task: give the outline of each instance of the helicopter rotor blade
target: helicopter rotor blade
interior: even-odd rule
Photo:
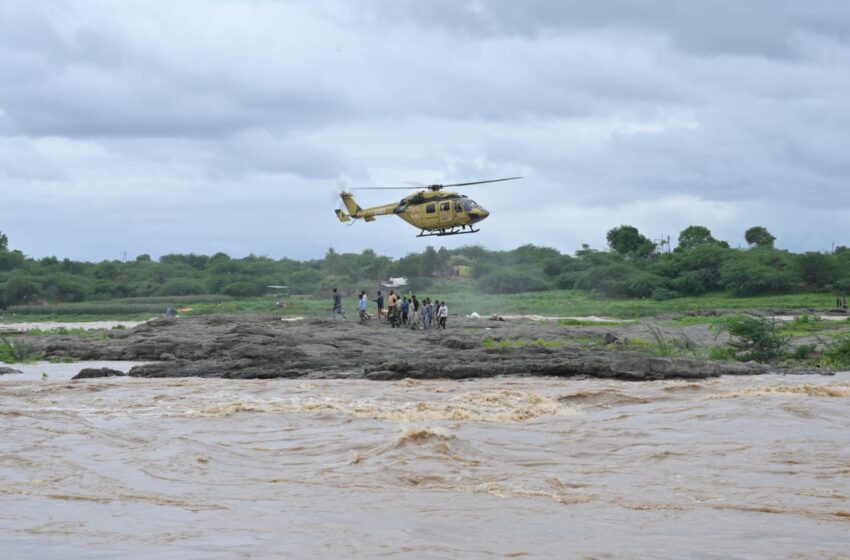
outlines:
[[[510,178],[505,178],[490,180],[472,182],[441,185],[438,186],[442,187],[451,187],[468,186],[481,184],[498,182],[512,180],[521,179],[524,177],[508,177]]]
[[[359,187],[350,189],[354,191],[361,190],[410,190],[416,187]]]

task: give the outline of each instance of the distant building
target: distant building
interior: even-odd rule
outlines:
[[[381,286],[387,288],[400,288],[408,286],[408,281],[407,277],[390,277],[388,281],[379,283]]]
[[[289,290],[288,286],[274,285],[266,286],[266,296],[289,296]]]

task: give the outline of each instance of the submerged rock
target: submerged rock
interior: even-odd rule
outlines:
[[[78,374],[71,379],[73,380],[84,379],[99,378],[119,376],[126,376],[127,373],[115,369],[103,367],[105,368],[83,368]]]

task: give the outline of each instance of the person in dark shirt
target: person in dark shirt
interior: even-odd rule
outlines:
[[[385,318],[384,309],[384,298],[381,291],[378,291],[377,294],[376,302],[378,309],[378,317],[379,319],[383,317]]]
[[[401,305],[401,312],[402,324],[408,324],[408,318],[410,306],[410,301],[404,296]]]
[[[342,307],[341,299],[341,295],[335,287],[333,290],[333,298],[332,317],[334,320],[339,313],[345,321],[347,318]]]

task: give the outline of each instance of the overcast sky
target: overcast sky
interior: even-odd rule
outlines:
[[[850,242],[850,6],[846,0],[583,1],[505,0],[237,0],[3,0],[0,4],[0,227],[14,247],[35,258],[50,255],[90,260],[192,252],[320,258],[329,246],[344,252],[370,249],[395,257],[432,245],[452,247],[473,243],[500,250],[531,242],[572,253],[583,243],[604,249],[606,230],[621,224],[633,224],[649,237],[675,236],[686,226],[699,223],[737,247],[749,226],[764,225],[777,237],[777,246],[795,251],[823,250]],[[518,175],[525,180],[470,188],[466,193],[492,212],[477,235],[417,240],[415,229],[393,216],[347,227],[333,217],[338,190],[361,186],[401,186],[404,181],[461,182]],[[356,196],[363,207],[402,198],[401,191],[362,191]]]

